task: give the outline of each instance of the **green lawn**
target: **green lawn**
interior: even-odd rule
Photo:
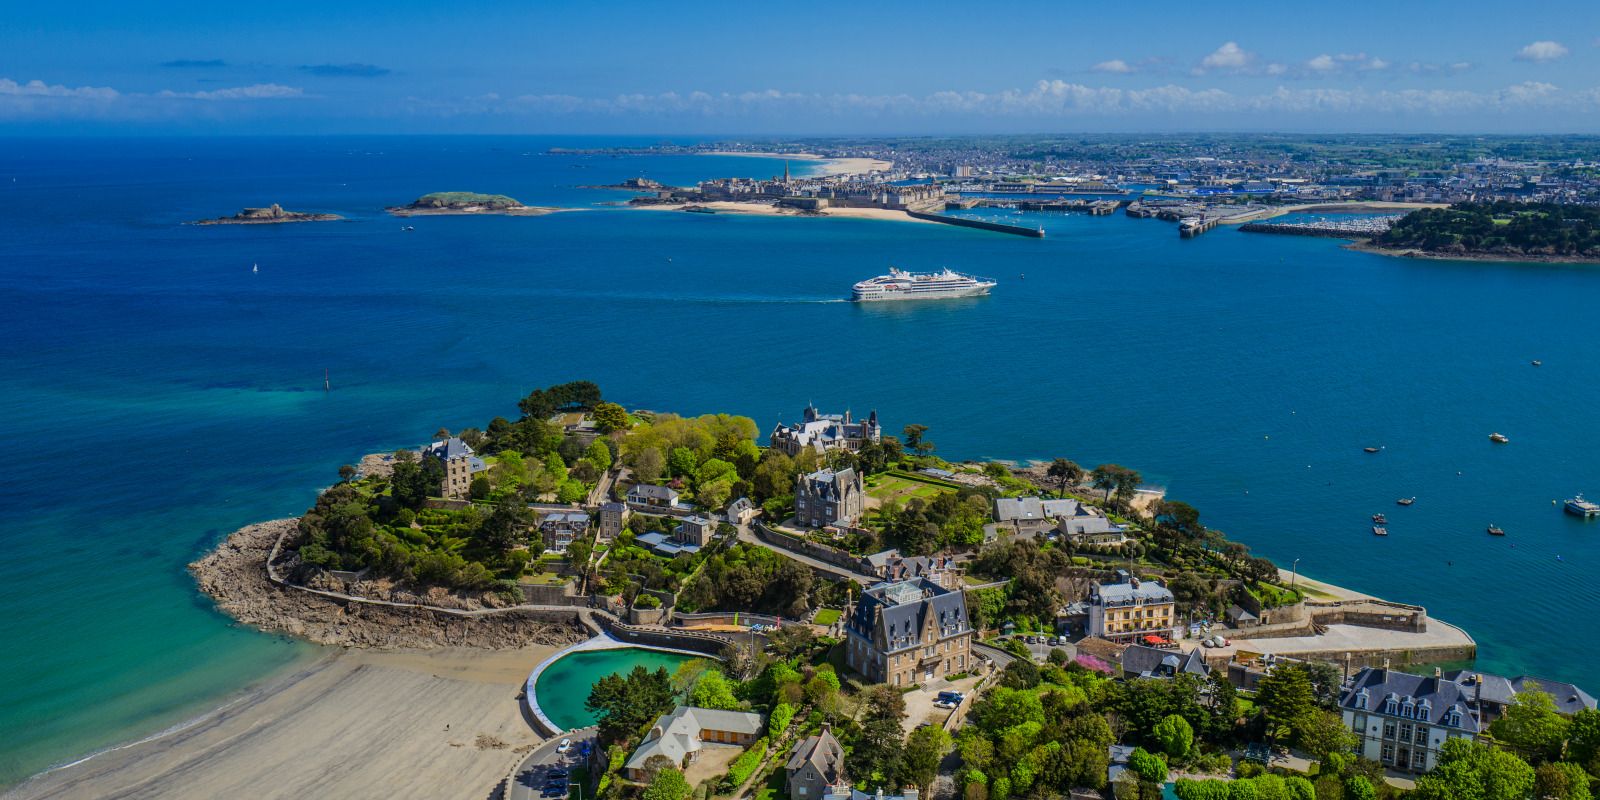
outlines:
[[[813,623],[817,625],[827,626],[836,623],[840,618],[842,614],[840,609],[823,608],[818,611],[814,617]]]
[[[886,503],[892,500],[903,503],[914,497],[926,500],[950,490],[939,485],[890,474],[880,474],[869,477],[866,483],[867,494],[882,503]]]

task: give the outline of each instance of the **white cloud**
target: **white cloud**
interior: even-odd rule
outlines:
[[[1239,69],[1248,65],[1254,59],[1254,55],[1242,49],[1236,42],[1229,41],[1201,60],[1201,67],[1205,69]]]
[[[1096,72],[1118,74],[1126,74],[1134,72],[1134,68],[1122,59],[1113,59],[1096,63],[1091,69]]]
[[[1265,74],[1272,76],[1280,76],[1288,73],[1288,67],[1280,63],[1269,63],[1265,68]]]
[[[1339,69],[1339,65],[1333,57],[1327,54],[1321,54],[1311,59],[1306,62],[1306,67],[1311,70],[1317,72],[1331,72]]]
[[[1546,40],[1542,40],[1531,43],[1519,50],[1516,56],[1516,60],[1535,62],[1547,62],[1559,59],[1568,54],[1568,48],[1558,42]]]
[[[70,98],[104,100],[114,99],[120,95],[116,90],[105,87],[68,87],[61,85],[48,85],[38,80],[33,80],[21,85],[12,79],[0,78],[0,96],[39,98]]]
[[[180,92],[164,90],[156,94],[156,97],[200,100],[205,101],[296,98],[304,96],[304,91],[300,88],[268,83],[206,91]]]

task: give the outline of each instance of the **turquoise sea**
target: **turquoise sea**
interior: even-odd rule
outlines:
[[[1550,500],[1600,490],[1600,268],[1402,260],[1346,251],[1336,241],[1216,231],[1186,242],[1162,221],[1037,214],[1007,217],[1048,229],[1043,241],[920,223],[696,215],[606,208],[627,195],[575,187],[644,175],[677,184],[715,175],[781,173],[781,161],[726,157],[601,157],[545,154],[550,147],[617,144],[616,140],[463,137],[377,138],[6,140],[0,158],[0,407],[10,425],[10,501],[1,510],[0,784],[181,721],[315,649],[231,626],[198,595],[182,567],[240,524],[301,512],[342,463],[506,414],[529,388],[588,377],[623,404],[688,413],[735,411],[768,426],[805,406],[880,412],[891,430],[918,421],[945,456],[1123,462],[1201,509],[1206,522],[1304,574],[1427,607],[1477,637],[1484,668],[1580,681],[1597,690],[1600,526],[1563,515]],[[999,279],[994,296],[942,304],[857,306],[843,301],[851,283],[889,267],[958,269]],[[409,233],[380,209],[437,189],[484,191],[583,210],[534,218],[416,217]],[[269,203],[346,215],[346,222],[254,227],[192,227],[177,223]],[[1387,512],[1391,536],[1371,537],[1368,516]]]

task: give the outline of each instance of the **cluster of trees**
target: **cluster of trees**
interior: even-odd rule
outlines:
[[[501,503],[487,509],[473,507],[458,511],[428,509],[419,512],[377,494],[382,488],[382,480],[369,479],[361,484],[341,483],[324,492],[299,522],[298,552],[304,565],[334,570],[370,570],[375,575],[418,584],[470,590],[511,589],[501,581],[517,576],[528,562],[528,551],[515,549],[532,521],[528,509],[520,503]]]
[[[633,427],[620,444],[621,456],[639,482],[650,483],[669,481],[687,491],[694,500],[708,507],[716,508],[739,496],[750,494],[761,452],[753,440],[757,431],[754,421],[747,417],[719,414],[688,418],[664,414]]]
[[[594,683],[585,702],[585,707],[597,720],[599,736],[603,744],[628,742],[661,715],[670,712],[675,704],[678,693],[673,685],[671,676],[664,667],[651,672],[643,666],[635,666],[627,675],[613,674],[603,677]]]
[[[1406,215],[1386,232],[1374,238],[1376,244],[1391,247],[1413,247],[1428,251],[1449,252],[1469,252],[1578,256],[1600,255],[1600,208],[1546,203],[1530,204],[1498,201],[1491,203],[1458,203],[1446,209],[1422,209]]]
[[[1004,619],[1011,619],[1027,629],[1033,629],[1032,620],[1047,620],[1053,623],[1055,613],[1065,599],[1056,587],[1057,578],[1072,572],[1071,553],[1060,545],[1042,544],[1033,539],[1018,539],[993,544],[983,549],[969,567],[970,574],[995,580],[1010,580],[1002,590],[985,589],[976,603],[968,603],[973,626],[980,629],[998,626]]]
[[[1060,796],[1075,787],[1104,788],[1108,763],[1108,746],[1118,740],[1106,716],[1089,700],[1106,682],[1088,671],[1051,665],[1041,670],[1020,659],[1009,666],[1001,681],[977,701],[955,742],[964,765],[957,779],[966,800],[1005,800],[1010,797]]]
[[[686,610],[734,610],[773,614],[797,618],[801,617],[810,609],[816,584],[811,569],[768,548],[739,543],[720,553],[710,556],[697,576],[679,593],[679,608]]]
[[[873,515],[873,523],[881,532],[883,544],[897,548],[905,555],[926,555],[945,549],[971,549],[984,542],[984,526],[990,519],[991,497],[975,489],[940,492],[928,499],[913,496],[902,506],[895,502],[886,503]]]
[[[544,389],[536,389],[518,403],[519,410],[526,416],[546,419],[559,412],[586,410],[594,409],[602,402],[601,391],[597,384],[590,381],[575,381],[569,383],[553,385]]]

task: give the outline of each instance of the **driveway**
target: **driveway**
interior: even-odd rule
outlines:
[[[942,726],[952,710],[934,707],[934,702],[941,691],[958,691],[967,696],[967,702],[971,703],[975,688],[980,678],[974,674],[956,681],[936,680],[912,691],[906,692],[902,695],[906,708],[906,714],[902,720],[902,728],[908,734],[920,725],[927,724]]]
[[[589,741],[592,747],[598,746],[595,741],[596,731],[592,727],[568,732],[562,736],[545,741],[529,754],[518,768],[510,784],[506,800],[534,800],[540,797],[550,771],[561,767],[574,772],[582,767],[580,754],[582,741]],[[583,800],[583,796],[589,789],[585,786],[572,786],[570,797],[574,800]],[[573,745],[567,754],[557,752],[561,738],[569,738]]]

